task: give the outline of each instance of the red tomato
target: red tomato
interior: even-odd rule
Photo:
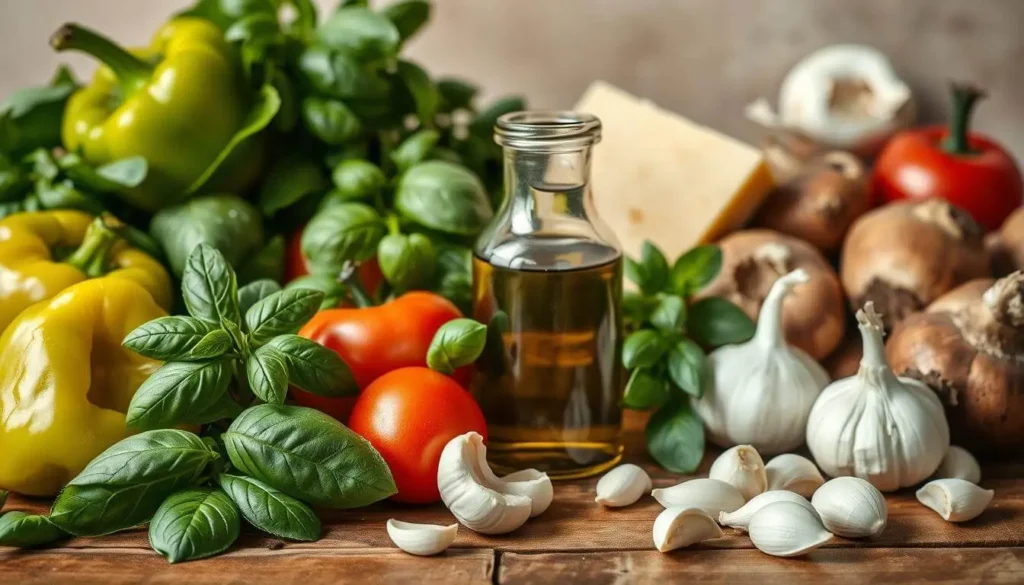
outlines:
[[[309,274],[308,262],[302,253],[301,242],[303,227],[296,230],[289,236],[286,251],[285,282],[289,282],[298,278]],[[359,265],[358,272],[359,280],[370,294],[374,293],[383,281],[383,275],[375,257]]]
[[[424,367],[408,367],[393,371],[379,378],[364,390],[357,400],[349,421],[349,428],[369,441],[388,464],[398,489],[394,500],[407,503],[431,503],[440,499],[437,482],[437,471],[442,450],[452,438],[474,430],[487,440],[486,423],[478,406],[470,394],[451,378]]]

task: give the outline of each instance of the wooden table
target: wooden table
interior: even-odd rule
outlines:
[[[145,531],[132,531],[95,539],[72,538],[57,549],[24,552],[0,548],[0,584],[33,585],[55,583],[118,585],[139,583],[238,584],[435,583],[439,584],[540,583],[754,583],[901,583],[1024,583],[1024,459],[985,467],[983,485],[997,492],[989,509],[975,521],[959,525],[947,523],[918,503],[909,489],[889,496],[889,526],[879,538],[863,541],[840,539],[800,559],[777,559],[758,552],[744,535],[726,528],[727,537],[664,555],[652,549],[651,527],[661,508],[651,497],[625,509],[607,510],[593,503],[595,479],[556,483],[554,502],[548,511],[511,535],[484,537],[461,527],[454,547],[435,558],[415,558],[392,547],[383,524],[390,517],[416,522],[449,523],[454,520],[442,506],[416,507],[382,504],[360,510],[326,513],[323,539],[313,543],[287,543],[249,530],[228,553],[217,558],[171,566],[148,548]],[[667,487],[685,478],[662,471],[643,454],[642,416],[627,417],[627,460],[646,466],[657,487]],[[5,509],[45,510],[48,503],[12,498]]]

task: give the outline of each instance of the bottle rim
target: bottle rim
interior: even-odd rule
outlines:
[[[494,128],[494,141],[504,147],[518,150],[559,151],[580,149],[598,143],[601,137],[601,122],[596,116],[586,113],[563,110],[525,110],[506,114],[499,117]]]

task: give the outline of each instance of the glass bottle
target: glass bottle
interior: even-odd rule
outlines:
[[[501,471],[535,467],[557,478],[584,477],[614,466],[621,457],[621,401],[624,375],[620,364],[622,340],[622,251],[612,232],[596,215],[590,188],[591,148],[600,140],[601,122],[592,115],[570,112],[526,111],[501,116],[495,128],[495,141],[504,148],[504,201],[491,224],[481,234],[474,249],[473,272],[474,318],[488,325],[488,344],[478,363],[472,388],[488,423],[488,452],[493,466]]]

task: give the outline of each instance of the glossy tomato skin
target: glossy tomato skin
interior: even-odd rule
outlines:
[[[308,263],[302,252],[301,241],[304,226],[291,233],[288,238],[286,249],[285,282],[290,282],[310,273]],[[358,272],[359,280],[367,291],[372,294],[378,289],[383,280],[383,275],[375,257],[359,265]]]
[[[872,191],[876,202],[881,203],[907,199],[942,198],[967,212],[987,231],[998,229],[1008,215],[1021,206],[1024,195],[1024,182],[1013,158],[997,143],[979,134],[969,133],[968,143],[975,152],[965,155],[954,155],[943,150],[941,144],[947,134],[947,129],[941,125],[902,133],[893,138],[883,150],[876,161],[872,176]]]
[[[349,421],[349,428],[368,440],[386,461],[393,475],[398,491],[393,500],[407,503],[431,503],[439,500],[437,473],[441,452],[452,438],[474,430],[487,439],[486,425],[483,415],[470,393],[451,378],[425,367],[407,367],[387,373],[365,388],[357,400]]]

